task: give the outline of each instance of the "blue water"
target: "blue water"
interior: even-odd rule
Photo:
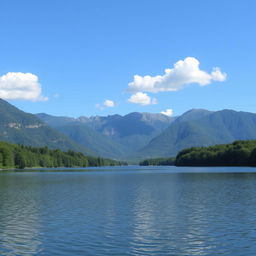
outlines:
[[[0,255],[132,255],[255,255],[256,251],[256,173],[254,168],[204,168],[160,167],[118,167],[112,168],[92,169],[85,172],[74,171],[56,172],[0,172]]]

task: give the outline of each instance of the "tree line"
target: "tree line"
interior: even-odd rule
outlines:
[[[104,166],[108,166],[123,165],[126,163],[122,162],[113,160],[99,157],[85,156],[84,154],[70,150],[66,152],[64,152],[58,149],[50,149],[47,147],[35,147],[20,145],[12,144],[4,142],[0,142],[0,168],[4,169],[7,168],[21,168],[19,169],[34,167],[45,167],[49,168],[54,167],[83,167]]]
[[[250,140],[246,141],[236,141],[231,144],[226,144],[218,145],[207,147],[195,147],[187,149],[180,151],[176,157],[175,165],[178,166],[256,166],[256,140]]]
[[[244,141],[240,140],[234,142],[230,144],[222,144],[213,146],[205,147],[195,147],[184,149],[179,152],[176,157],[166,158],[158,158],[146,159],[140,162],[140,165],[144,166],[153,165],[165,165],[188,166],[256,166],[256,140],[248,140]]]

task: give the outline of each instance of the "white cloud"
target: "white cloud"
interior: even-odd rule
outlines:
[[[115,105],[116,105],[114,101],[110,100],[106,99],[108,100],[106,100],[101,104],[99,103],[95,104],[95,107],[101,110],[103,110],[107,107],[115,107]]]
[[[173,114],[173,110],[171,109],[166,109],[166,111],[159,112],[162,114],[168,116],[172,116]]]
[[[8,72],[8,73],[2,76],[0,76],[0,98],[8,100],[13,100],[18,99],[22,100],[39,101],[43,101],[48,100],[48,98],[41,95],[41,93],[42,89],[37,76],[31,73],[12,72]]]
[[[226,73],[222,73],[220,69],[217,67],[215,67],[211,73],[212,79],[216,81],[225,81],[227,76],[227,75]]]
[[[138,92],[137,93],[131,96],[128,100],[130,102],[136,104],[144,105],[148,105],[157,104],[157,99],[153,98],[152,100],[146,93]]]
[[[115,105],[114,101],[110,100],[105,100],[103,104],[105,107],[114,107]]]
[[[199,62],[196,58],[192,57],[188,57],[183,60],[180,60],[173,65],[175,66],[171,69],[165,69],[165,75],[149,76],[150,75],[145,76],[135,75],[133,82],[128,84],[128,91],[133,92],[150,92],[155,93],[163,91],[174,91],[181,90],[184,86],[189,84],[196,83],[202,86],[207,85],[214,81],[226,81],[227,73],[222,73],[220,69],[216,67],[210,74],[205,71],[199,69]]]

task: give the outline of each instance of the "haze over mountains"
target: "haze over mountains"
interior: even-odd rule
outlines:
[[[76,119],[64,117],[56,117],[45,114],[39,114],[37,115],[41,120],[63,133],[76,142],[91,149],[99,155],[106,157],[119,158],[125,159],[130,157],[135,152],[150,142],[152,138],[153,138],[159,134],[171,124],[175,119],[175,117],[169,117],[162,114],[140,113],[135,112],[124,116],[119,115],[115,115],[104,117],[99,116],[89,117],[81,117]]]
[[[47,146],[50,148],[59,148],[65,151],[69,149],[82,152],[86,154],[125,160],[172,156],[176,156],[177,152],[185,148],[195,146],[206,146],[232,142],[235,140],[241,140],[256,139],[256,114],[245,112],[238,112],[231,110],[211,111],[200,109],[193,109],[178,117],[169,117],[163,114],[141,113],[134,112],[124,116],[118,115],[113,115],[105,117],[98,116],[88,117],[83,116],[78,118],[64,117],[57,117],[42,113],[35,115],[23,112],[5,101],[0,99],[0,140],[15,143],[36,146]]]

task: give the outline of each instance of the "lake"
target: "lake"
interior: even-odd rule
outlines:
[[[92,168],[88,171],[83,172],[74,170],[55,171],[19,172],[0,172],[0,255],[108,255],[256,255],[256,173],[254,168],[228,167],[213,168],[165,167],[131,167],[118,167]]]

